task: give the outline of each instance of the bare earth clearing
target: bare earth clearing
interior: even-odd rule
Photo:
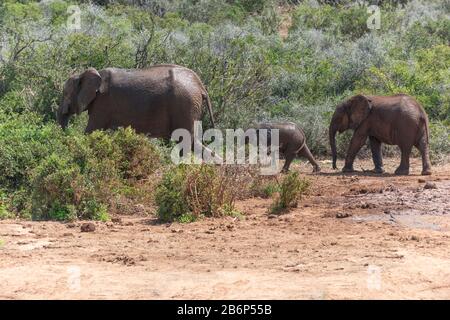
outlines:
[[[412,176],[396,177],[391,174],[398,163],[396,159],[387,161],[386,168],[388,172],[381,177],[359,172],[351,176],[331,171],[329,163],[322,163],[323,174],[310,175],[311,166],[301,163],[300,170],[307,173],[314,185],[311,194],[292,212],[279,216],[267,215],[270,199],[252,199],[240,202],[237,207],[246,213],[244,220],[230,217],[206,220],[189,224],[159,224],[154,217],[122,216],[120,221],[104,223],[96,222],[95,232],[80,232],[81,222],[73,223],[14,221],[0,221],[0,299],[26,299],[45,298],[68,299],[108,298],[131,299],[239,299],[286,299],[413,298],[450,299],[450,164],[434,166],[434,175],[427,177],[420,177],[420,159],[412,159]],[[359,160],[354,168],[371,169],[371,162]],[[425,182],[419,179],[435,183],[435,188],[424,188]]]

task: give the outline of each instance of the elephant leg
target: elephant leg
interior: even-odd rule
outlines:
[[[92,118],[89,118],[87,126],[85,129],[85,134],[89,134],[98,129],[96,125],[92,122],[94,121],[90,119]]]
[[[90,114],[88,120],[87,126],[85,129],[85,134],[89,134],[96,130],[106,130],[111,128],[108,122],[99,116],[99,114]]]
[[[358,132],[358,130],[357,129],[352,137],[350,144],[345,161],[345,165],[342,170],[344,172],[352,172],[354,171],[353,167],[353,163],[356,156],[358,152],[367,140],[367,135],[362,133],[363,132]]]
[[[373,162],[375,167],[373,171],[376,173],[384,173],[382,156],[381,147],[381,143],[377,138],[373,137],[369,137],[371,150]]]
[[[399,166],[395,171],[395,174],[398,175],[408,175],[409,173],[409,159],[412,147],[413,146],[402,146],[400,147],[401,151],[401,162]]]
[[[422,158],[422,165],[423,169],[421,174],[424,175],[431,175],[432,171],[431,170],[431,164],[429,156],[429,147],[428,142],[425,136],[424,136],[420,139],[419,143],[416,146],[419,151],[420,151]]]
[[[306,144],[299,152],[298,155],[301,156],[306,157],[313,167],[313,172],[320,172],[321,169],[319,165],[314,158],[309,149]]]
[[[295,153],[287,153],[285,157],[285,163],[282,169],[282,173],[283,171],[284,173],[289,171],[289,168],[291,163],[295,157]]]

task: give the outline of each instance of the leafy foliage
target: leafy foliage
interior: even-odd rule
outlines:
[[[226,168],[219,168],[212,165],[205,165],[180,165],[166,172],[156,190],[155,199],[158,206],[158,215],[162,221],[170,221],[177,220],[181,222],[188,222],[204,216],[211,217],[226,215],[230,215],[235,213],[234,202],[236,198],[236,189],[234,183],[236,180],[236,176],[226,170]]]
[[[279,185],[279,192],[272,205],[269,212],[277,214],[281,213],[297,206],[299,201],[304,194],[308,191],[310,184],[309,180],[300,177],[299,172],[295,171],[296,172],[291,172],[284,176],[283,179]]]

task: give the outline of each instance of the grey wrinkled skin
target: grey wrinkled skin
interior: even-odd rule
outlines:
[[[80,75],[74,75],[67,80],[64,86],[63,97],[57,113],[57,119],[63,129],[67,126],[70,116],[88,110],[89,120],[85,132],[89,133],[95,130],[113,129],[130,126],[139,133],[145,133],[152,137],[170,138],[173,131],[179,128],[183,128],[193,133],[194,121],[201,119],[203,101],[207,106],[214,127],[214,121],[209,96],[200,79],[194,71],[178,65],[158,65],[143,69],[128,70],[124,69],[110,68],[97,71],[93,68],[88,69]]]
[[[374,172],[379,173],[384,172],[382,158],[381,143],[400,146],[401,154],[401,162],[395,173],[401,175],[409,174],[409,158],[413,145],[422,153],[422,175],[431,175],[431,166],[429,156],[429,132],[428,117],[421,105],[413,97],[403,94],[388,96],[371,96],[357,95],[340,104],[336,108],[329,127],[329,137],[332,154],[333,168],[336,169],[336,161],[337,157],[335,137],[337,132],[341,133],[352,128],[354,132],[347,153],[343,172],[353,172],[353,163],[357,153],[369,137],[373,160],[375,167]]]
[[[259,137],[259,129],[267,129],[268,139],[268,144],[270,144],[270,134],[272,129],[279,129],[279,148],[280,154],[284,156],[285,160],[285,163],[282,170],[284,172],[288,171],[291,163],[295,157],[306,157],[313,167],[313,172],[320,172],[320,167],[314,158],[306,144],[306,139],[303,130],[294,123],[290,122],[266,122],[264,123],[260,123],[253,126],[253,127]]]

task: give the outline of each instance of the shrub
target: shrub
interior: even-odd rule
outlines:
[[[276,214],[284,212],[289,210],[297,206],[299,201],[303,194],[307,192],[310,186],[310,181],[300,177],[299,173],[296,171],[289,173],[283,177],[283,179],[280,185],[280,191],[278,195],[275,199],[269,211]]]
[[[255,197],[269,198],[276,193],[280,191],[280,186],[276,179],[276,177],[272,176],[261,176],[257,175],[259,176],[254,177],[252,182],[249,187],[251,192],[251,196]]]
[[[430,122],[430,156],[431,160],[435,161],[439,161],[446,155],[450,154],[450,126],[446,125],[441,122]]]
[[[4,219],[13,218],[14,216],[8,209],[8,205],[7,200],[5,195],[0,191],[0,220]]]
[[[365,74],[358,82],[356,91],[377,94],[385,94],[406,93],[415,97],[423,106],[431,119],[450,120],[450,95],[448,89],[450,85],[450,47],[441,45],[428,49],[419,50],[415,53],[411,62],[392,60],[388,66],[377,68],[373,67],[368,69]]]
[[[36,168],[32,182],[32,191],[33,206],[32,213],[34,218],[47,218],[59,220],[74,220],[77,216],[76,209],[84,195],[83,193],[84,183],[79,167],[67,160],[60,157],[55,154],[53,154],[45,160]]]
[[[155,199],[158,209],[157,213],[160,219],[164,221],[169,221],[176,220],[184,222],[192,221],[201,217],[214,217],[232,214],[234,210],[235,191],[233,183],[235,177],[227,172],[225,168],[220,168],[210,165],[201,164],[203,165],[180,165],[166,172],[156,190]]]
[[[0,126],[0,186],[8,197],[9,208],[23,217],[31,216],[35,219],[71,220],[77,218],[108,220],[107,212],[112,206],[117,196],[138,198],[135,185],[146,179],[160,167],[160,147],[143,135],[138,135],[130,128],[109,132],[98,131],[88,136],[73,130],[64,132],[53,123],[44,124],[41,117],[33,113],[28,114],[3,116]],[[131,189],[135,190],[132,195],[126,190]]]

